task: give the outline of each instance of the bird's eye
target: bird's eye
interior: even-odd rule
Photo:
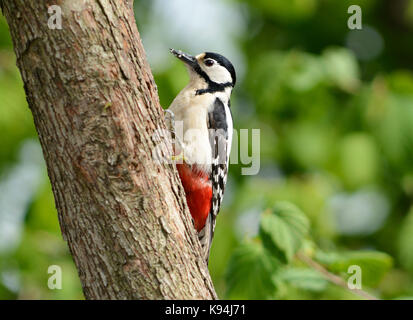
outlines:
[[[210,59],[208,59],[204,61],[204,62],[207,67],[211,67],[214,63],[214,60]]]

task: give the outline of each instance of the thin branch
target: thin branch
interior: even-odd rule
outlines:
[[[322,274],[326,279],[334,284],[343,288],[364,298],[368,300],[380,300],[376,297],[371,295],[365,291],[360,289],[350,289],[345,281],[340,277],[330,272],[323,266],[304,254],[299,252],[296,255],[297,258]]]

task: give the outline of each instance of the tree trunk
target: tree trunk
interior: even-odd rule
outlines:
[[[1,8],[8,22],[29,105],[32,112],[45,158],[58,212],[62,233],[68,244],[78,270],[85,296],[89,299],[214,299],[216,296],[184,198],[184,193],[174,165],[154,163],[152,152],[159,142],[158,128],[165,128],[163,112],[158,99],[156,86],[145,56],[134,18],[132,0],[0,0]],[[55,4],[61,7],[63,17],[61,30],[48,28],[48,21],[54,12],[48,14],[48,7]]]

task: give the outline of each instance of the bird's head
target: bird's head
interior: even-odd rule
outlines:
[[[178,50],[170,49],[171,53],[186,64],[192,81],[201,80],[206,83],[208,89],[212,91],[215,89],[219,91],[228,87],[234,87],[236,80],[236,75],[235,70],[231,62],[226,58],[220,54],[209,52],[205,52],[195,56],[190,55]]]

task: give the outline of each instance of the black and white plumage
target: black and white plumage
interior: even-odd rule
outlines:
[[[180,143],[185,164],[191,168],[193,175],[188,176],[186,169],[177,166],[184,187],[186,192],[188,205],[195,223],[206,261],[208,261],[210,249],[215,227],[217,215],[221,206],[228,174],[229,156],[232,142],[233,124],[230,106],[230,96],[236,81],[236,77],[234,68],[229,60],[216,53],[207,52],[194,57],[179,51],[171,49],[172,53],[186,64],[190,77],[189,83],[175,98],[168,110],[173,113],[175,123],[180,120],[183,127],[183,136]],[[203,201],[208,201],[208,206],[203,205]],[[207,178],[196,179],[197,175]],[[204,208],[208,208],[208,212],[203,212]]]
[[[229,100],[227,106],[218,98],[215,99],[213,111],[208,114],[208,128],[210,128],[210,143],[213,150],[213,158],[210,178],[212,182],[212,190],[213,194],[212,199],[212,204],[210,212],[211,217],[210,234],[210,238],[207,242],[211,243],[214,232],[217,216],[222,202],[226,184],[228,171],[230,149],[232,141],[232,132],[233,128],[232,121],[232,117],[230,109]]]

